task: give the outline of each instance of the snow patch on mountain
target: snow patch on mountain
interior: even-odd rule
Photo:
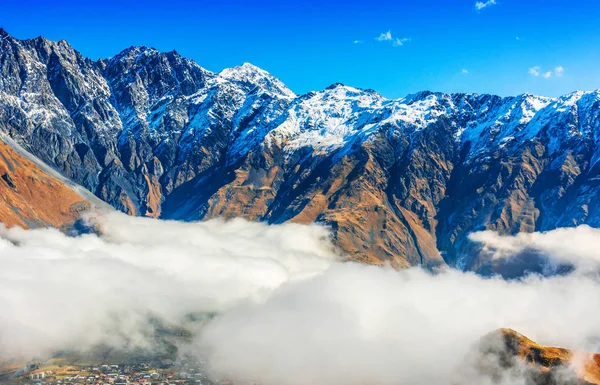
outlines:
[[[366,135],[376,126],[375,122],[380,120],[381,108],[386,99],[373,92],[368,92],[351,87],[338,84],[318,93],[310,93],[295,100],[290,106],[286,114],[286,119],[273,129],[269,136],[269,140],[276,140],[284,145],[287,151],[293,151],[298,148],[309,147],[322,151],[330,151],[344,146],[348,143]]]
[[[530,139],[539,134],[539,124],[529,125],[539,112],[548,106],[554,99],[526,94],[515,97],[500,98],[487,95],[449,94],[423,92],[395,100],[387,99],[374,92],[337,84],[321,92],[313,92],[294,100],[285,114],[286,118],[272,129],[265,144],[269,146],[274,139],[289,152],[295,151],[299,148],[308,147],[320,152],[329,152],[345,147],[347,152],[354,148],[353,144],[367,140],[373,132],[416,131],[422,130],[445,119],[455,131],[456,140],[465,143],[470,141],[472,148],[470,157],[476,157],[494,147],[505,147],[518,139]]]

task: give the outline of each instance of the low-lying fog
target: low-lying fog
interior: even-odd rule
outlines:
[[[114,212],[95,218],[103,235],[91,234],[73,238],[53,229],[29,230],[0,228],[0,358],[45,356],[58,349],[84,350],[96,344],[150,346],[148,317],[154,317],[173,325],[182,325],[192,331],[194,339],[181,349],[206,356],[214,373],[235,380],[287,385],[324,384],[404,384],[450,383],[473,345],[482,336],[500,327],[512,328],[541,343],[595,351],[600,333],[600,281],[594,273],[600,262],[600,231],[585,227],[558,230],[546,233],[503,237],[487,232],[472,235],[473,241],[483,243],[498,258],[507,258],[529,247],[547,254],[554,262],[574,264],[575,268],[569,275],[549,278],[531,277],[516,281],[489,279],[449,269],[435,275],[416,268],[404,271],[345,262],[334,253],[325,227],[290,224],[271,226],[238,220],[183,223],[131,217]],[[203,325],[190,322],[186,315],[205,312],[219,314]]]

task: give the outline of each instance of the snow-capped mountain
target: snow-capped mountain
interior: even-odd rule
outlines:
[[[394,266],[451,264],[476,270],[487,261],[475,257],[467,233],[485,228],[507,233],[549,229],[586,223],[600,227],[597,187],[600,133],[600,92],[578,92],[555,99],[526,94],[515,97],[423,92],[392,101],[372,91],[335,84],[322,91],[298,96],[267,72],[247,63],[214,74],[174,51],[165,53],[147,47],[130,47],[112,58],[93,61],[85,58],[64,41],[53,42],[41,37],[19,41],[0,29],[0,129],[32,153],[118,209],[131,214],[186,220],[237,216],[269,222],[321,222],[331,226],[336,244],[351,258],[371,263],[391,262]]]

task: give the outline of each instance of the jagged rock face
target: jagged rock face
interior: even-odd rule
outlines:
[[[350,258],[370,263],[390,263],[398,268],[414,265],[434,266],[447,263],[466,269],[479,269],[487,263],[466,237],[474,230],[493,229],[505,234],[584,224],[600,226],[597,198],[600,92],[579,92],[556,99],[525,95],[507,98],[487,95],[420,93],[397,100],[386,99],[374,92],[335,84],[325,90],[297,96],[271,75],[249,64],[213,74],[175,52],[163,53],[144,47],[131,47],[112,58],[93,62],[84,58],[65,42],[52,42],[42,38],[19,41],[2,32],[0,36],[0,129],[19,141],[23,146],[118,209],[131,214],[186,220],[199,220],[219,216],[274,222],[324,223],[332,228],[334,241]]]

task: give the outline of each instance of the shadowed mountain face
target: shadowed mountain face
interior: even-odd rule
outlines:
[[[433,266],[446,263],[465,269],[479,269],[488,262],[466,238],[471,231],[489,229],[507,234],[583,224],[600,227],[597,185],[600,181],[598,147],[600,128],[600,92],[578,92],[556,99],[526,95],[504,98],[488,95],[445,94],[425,92],[390,101],[372,91],[335,84],[322,91],[296,96],[273,76],[249,63],[214,74],[175,52],[163,53],[144,47],[132,47],[111,58],[95,62],[83,57],[65,41],[53,42],[45,39],[17,40],[0,30],[0,129],[34,154],[116,208],[130,214],[185,220],[240,217],[272,223],[293,222],[319,222],[331,226],[335,242],[351,259],[375,264],[390,263],[397,268],[415,265]]]

